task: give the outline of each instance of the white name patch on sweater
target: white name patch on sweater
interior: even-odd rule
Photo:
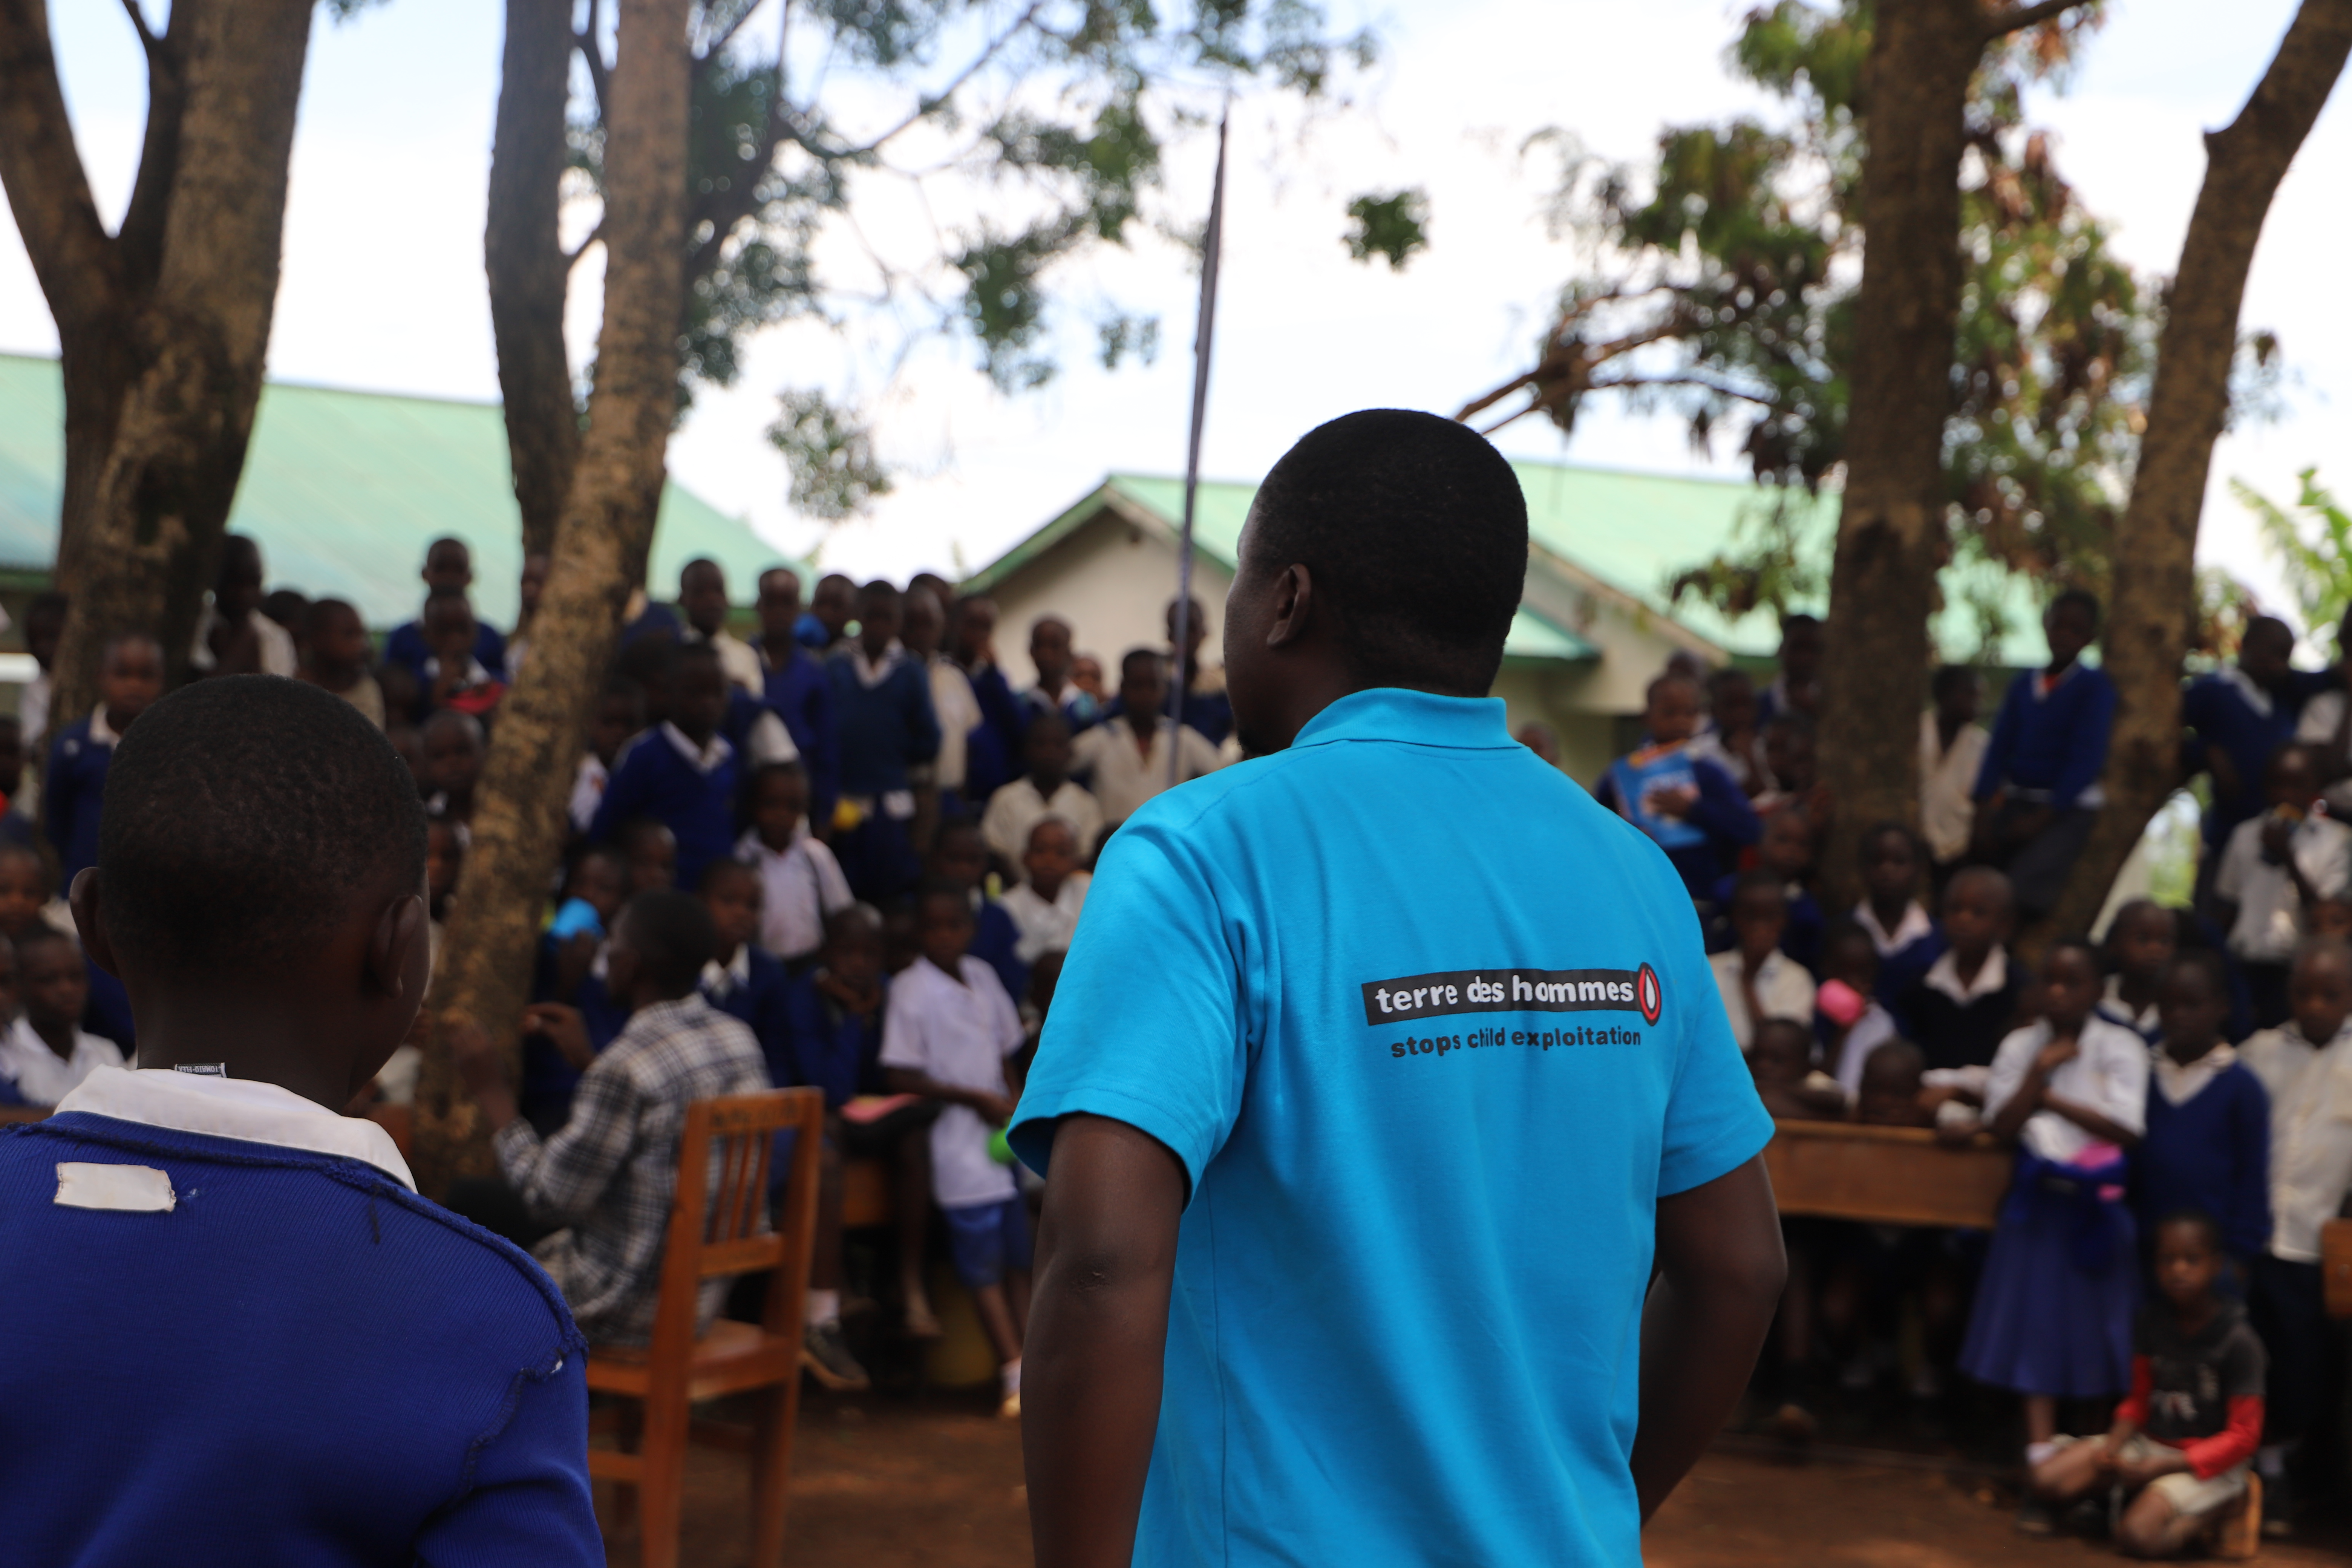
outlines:
[[[136,1212],[173,1212],[177,1199],[166,1171],[144,1165],[68,1162],[56,1165],[58,1181],[55,1205],[89,1209]]]

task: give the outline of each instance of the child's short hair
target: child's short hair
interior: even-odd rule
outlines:
[[[2194,948],[2178,952],[2165,972],[2168,984],[2172,975],[2186,971],[2202,973],[2217,999],[2226,1003],[2230,995],[2229,973],[2225,960],[2220,952],[2209,948]]]
[[[1986,866],[1966,866],[1952,875],[1944,890],[1944,900],[1947,904],[1965,886],[1983,886],[1993,893],[2003,914],[2014,914],[2014,888],[2007,875],[1997,868]]]
[[[2347,975],[2352,975],[2352,944],[2340,936],[2316,935],[2305,939],[2297,945],[2290,973],[2302,972],[2309,966],[2332,963],[2343,969]],[[4,858],[7,850],[0,849],[0,858]]]
[[[1786,887],[1780,877],[1767,870],[1758,869],[1741,873],[1735,882],[1729,906],[1736,911],[1743,900],[1759,896],[1768,896],[1780,907],[1781,912],[1785,915],[1787,901]]]
[[[1680,686],[1688,688],[1696,699],[1699,690],[1698,683],[1689,676],[1679,671],[1669,669],[1652,679],[1644,688],[1644,710],[1655,705],[1662,691],[1670,686]]]
[[[707,864],[701,872],[697,889],[698,894],[709,894],[722,882],[737,877],[751,879],[756,885],[760,879],[758,871],[752,866],[727,858],[720,858]]]
[[[625,852],[616,844],[592,846],[580,852],[572,861],[565,876],[564,886],[567,891],[576,885],[583,871],[592,864],[601,864],[614,872],[625,888],[629,875],[628,858]]]
[[[2097,946],[2086,933],[2070,932],[2050,941],[2044,951],[2041,969],[2045,976],[2051,964],[2063,953],[2070,952],[2077,952],[2084,956],[2095,973],[2105,974]]]
[[[2051,600],[2050,609],[2052,613],[2071,605],[2079,606],[2086,611],[2095,628],[2099,624],[2102,615],[2102,605],[2097,595],[2086,588],[2074,586],[2063,590]]]
[[[633,945],[651,979],[663,990],[681,993],[692,988],[719,951],[719,937],[711,915],[699,898],[672,889],[637,893],[625,906],[621,919],[629,924]]]
[[[1777,711],[1764,727],[1763,732],[1768,737],[1776,731],[1797,736],[1810,741],[1814,738],[1816,727],[1811,716],[1795,708]]]
[[[79,951],[79,938],[45,921],[35,924],[14,940],[14,951],[21,960],[24,954],[53,945],[64,944]]]
[[[882,942],[885,931],[885,921],[881,911],[869,902],[858,900],[825,917],[824,927],[825,943],[862,939]]]
[[[364,621],[354,605],[342,599],[330,597],[311,601],[302,616],[306,637],[315,642],[322,636],[331,622],[339,617],[348,616],[364,626]]]
[[[58,879],[59,870],[53,847],[42,842],[26,843],[12,841],[0,841],[0,866],[16,859],[28,860],[39,869],[44,896],[53,896]]]
[[[2197,1229],[2202,1233],[2209,1251],[2219,1252],[2224,1244],[2220,1221],[2207,1210],[2194,1206],[2174,1209],[2158,1219],[2150,1238],[2170,1228],[2183,1226]]]
[[[379,885],[413,890],[424,883],[427,826],[409,771],[383,735],[350,703],[313,685],[266,676],[241,675],[200,681],[160,700],[121,741],[110,770],[99,847],[103,921],[114,951],[132,967],[214,972],[306,956],[330,937],[354,896]]]
[[[1048,829],[1057,830],[1068,836],[1075,854],[1079,841],[1076,826],[1063,815],[1049,813],[1038,818],[1031,826],[1024,848],[1034,849],[1039,833]]]
[[[457,709],[442,708],[435,710],[425,720],[419,731],[421,737],[428,740],[436,731],[456,730],[463,734],[471,747],[478,752],[487,747],[486,732],[478,718]]]
[[[938,878],[924,879],[915,894],[914,904],[919,923],[928,907],[935,900],[950,901],[964,923],[971,924],[973,920],[969,889],[957,883]]]
[[[709,641],[698,641],[677,646],[674,656],[677,668],[681,669],[688,664],[706,664],[718,668],[720,665],[719,654],[716,646]]]
[[[143,646],[153,650],[159,658],[163,656],[161,643],[151,632],[136,629],[121,629],[109,634],[104,640],[101,648],[101,666],[111,661],[118,653],[133,646]]]
[[[1122,681],[1131,678],[1138,666],[1149,664],[1156,673],[1165,673],[1166,657],[1161,651],[1151,647],[1139,647],[1130,649],[1121,657],[1120,668]]]
[[[1859,851],[1864,858],[1884,837],[1894,837],[1902,840],[1916,864],[1922,862],[1927,858],[1920,836],[1908,824],[1894,819],[1884,819],[1864,829],[1858,842]]]
[[[608,692],[616,690],[624,680],[633,687],[640,701],[644,700],[646,688],[650,685],[666,685],[675,667],[678,645],[666,637],[643,637],[625,646],[614,658],[613,680],[608,687]]]

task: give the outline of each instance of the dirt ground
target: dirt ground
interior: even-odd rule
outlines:
[[[2119,1561],[2105,1544],[2080,1540],[2033,1541],[2013,1531],[2012,1503],[1991,1480],[1937,1468],[1818,1458],[1796,1463],[1742,1447],[1709,1454],[1663,1510],[1644,1538],[1649,1568],[1760,1568],[1785,1563],[1839,1568],[1981,1568]],[[988,1402],[940,1394],[928,1399],[807,1400],[796,1448],[787,1563],[790,1568],[1025,1568],[1030,1561],[1018,1427],[996,1420]],[[684,1563],[689,1568],[742,1568],[748,1557],[748,1490],[741,1456],[698,1449],[690,1462]],[[2266,1545],[2260,1561],[2284,1568],[2343,1567],[2350,1542],[2336,1537],[2321,1542]],[[634,1541],[614,1541],[610,1560],[615,1568],[636,1568]]]

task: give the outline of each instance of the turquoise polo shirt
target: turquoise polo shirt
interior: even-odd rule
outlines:
[[[1010,1137],[1024,1162],[1045,1170],[1055,1119],[1081,1111],[1131,1123],[1176,1152],[1191,1179],[1174,1277],[1161,1412],[1138,1534],[1138,1564],[1626,1563],[1639,1561],[1638,1502],[1631,1478],[1642,1308],[1651,1272],[1656,1199],[1720,1177],[1758,1153],[1773,1131],[1729,1032],[1683,882],[1656,846],[1507,735],[1503,703],[1379,688],[1332,703],[1281,753],[1244,763],[1156,797],[1122,826],[1104,853]]]

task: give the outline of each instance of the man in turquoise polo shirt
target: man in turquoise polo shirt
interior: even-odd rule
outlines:
[[[1225,662],[1238,731],[1254,760],[1159,796],[1129,819],[1105,852],[1011,1136],[1048,1183],[1024,1378],[1029,1494],[1040,1568],[1125,1564],[1626,1563],[1639,1560],[1639,1523],[1671,1491],[1738,1395],[1771,1317],[1784,1270],[1761,1149],[1772,1131],[1727,1028],[1686,892],[1656,847],[1510,738],[1490,688],[1523,584],[1526,507],[1509,466],[1475,433],[1427,414],[1366,410],[1313,430],[1271,471],[1254,502],[1225,614]]]

